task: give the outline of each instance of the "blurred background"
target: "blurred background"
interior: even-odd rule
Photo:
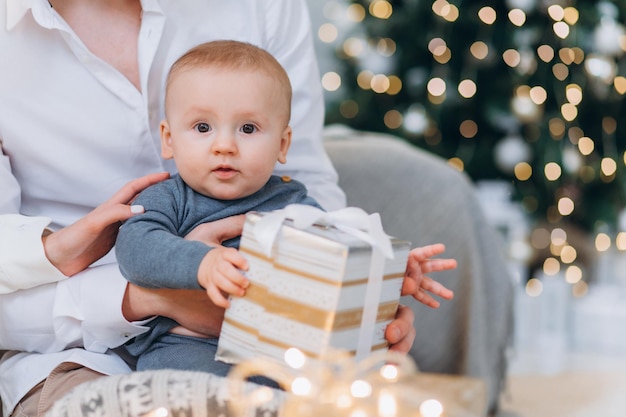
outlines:
[[[518,356],[513,368],[553,373],[585,362],[566,358],[621,356],[626,348],[626,111],[624,100],[626,92],[626,1],[580,0],[471,0],[467,1],[383,0],[309,0],[327,106],[326,122],[362,130],[388,133],[445,158],[454,168],[466,172],[475,183],[489,220],[501,233],[506,256],[517,282],[515,345],[526,356]]]

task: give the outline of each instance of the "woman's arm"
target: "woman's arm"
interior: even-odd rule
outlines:
[[[275,170],[278,175],[289,175],[305,184],[310,195],[327,210],[334,210],[344,207],[346,203],[344,193],[337,184],[338,176],[323,146],[322,133],[324,118],[324,100],[317,60],[314,48],[311,25],[306,2],[302,0],[281,0],[275,1],[260,2],[265,9],[264,24],[267,43],[260,46],[268,50],[283,65],[289,76],[293,90],[292,111],[290,123],[293,130],[293,137],[286,164],[282,165],[278,164]]]

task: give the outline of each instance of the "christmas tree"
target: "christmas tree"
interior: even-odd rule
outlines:
[[[323,83],[327,91],[327,123],[342,123],[358,129],[391,133],[448,159],[452,165],[467,172],[472,179],[503,179],[514,184],[515,195],[530,216],[555,227],[569,224],[590,232],[601,230],[618,231],[618,218],[626,201],[626,109],[623,104],[626,91],[626,34],[620,22],[626,18],[626,1],[513,0],[493,1],[354,0],[327,2],[324,11],[326,22],[319,30],[320,39],[334,46],[335,55],[334,70],[323,74]]]

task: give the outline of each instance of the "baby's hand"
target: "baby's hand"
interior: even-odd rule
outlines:
[[[440,259],[431,257],[441,254],[446,250],[444,244],[434,244],[416,248],[410,251],[406,271],[402,289],[402,295],[412,295],[415,299],[428,306],[434,308],[438,308],[440,303],[431,296],[435,295],[448,300],[452,299],[454,295],[452,291],[426,275],[428,273],[449,270],[457,267],[457,262],[453,259]]]
[[[198,274],[198,282],[206,291],[209,297],[216,305],[227,309],[230,305],[227,295],[242,296],[245,294],[245,290],[249,285],[249,280],[240,272],[248,269],[248,263],[238,250],[231,248],[221,246],[217,246],[209,251],[200,264]]]

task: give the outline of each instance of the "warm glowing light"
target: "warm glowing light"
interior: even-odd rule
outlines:
[[[583,274],[581,268],[575,265],[568,266],[565,272],[565,279],[567,283],[571,284],[575,284],[581,280]]]
[[[438,400],[434,399],[430,399],[421,403],[419,407],[420,414],[424,417],[440,417],[443,412],[443,405]]]
[[[363,21],[365,17],[366,13],[365,9],[362,5],[358,4],[355,3],[348,6],[346,10],[346,14],[348,19],[349,20],[356,23]]]
[[[390,82],[387,76],[383,74],[377,74],[372,77],[370,84],[371,88],[374,92],[379,93],[385,93],[390,86]]]
[[[531,99],[535,104],[540,105],[544,103],[547,99],[547,92],[543,87],[539,86],[535,86],[530,89],[529,94],[529,95]]]
[[[569,245],[567,245],[562,248],[560,253],[561,261],[566,264],[570,264],[574,262],[577,258],[577,252],[575,248]]]
[[[478,126],[475,121],[471,120],[464,120],[460,125],[459,130],[462,136],[466,138],[471,138],[475,137],[478,132]]]
[[[587,137],[582,137],[580,138],[579,138],[577,146],[581,154],[586,156],[591,154],[593,151],[595,147],[594,141],[591,138]]]
[[[581,280],[575,284],[574,285],[572,289],[572,295],[577,298],[581,298],[585,296],[588,292],[588,284],[584,281]]]
[[[488,55],[489,51],[489,47],[488,46],[485,42],[479,41],[474,41],[470,47],[470,52],[476,59],[481,60],[485,59]]]
[[[370,396],[372,392],[372,387],[367,381],[361,380],[356,380],[351,383],[350,389],[351,395],[356,398],[365,398]]]
[[[539,279],[535,278],[531,278],[526,284],[526,289],[525,287],[526,294],[532,297],[536,297],[540,295],[543,291],[543,284]]]
[[[542,45],[537,48],[537,53],[540,59],[545,62],[547,63],[551,61],[554,58],[555,54],[554,49],[548,45]]]
[[[569,74],[569,70],[568,68],[565,64],[561,63],[556,63],[552,68],[553,75],[560,81],[563,81],[567,78]]]
[[[606,157],[602,159],[601,164],[601,168],[602,174],[608,177],[614,175],[617,169],[617,164],[615,160],[609,157]]]
[[[559,21],[563,20],[565,13],[563,8],[559,5],[555,5],[548,6],[548,13],[551,18],[555,21]]]
[[[341,78],[339,74],[335,72],[326,72],[322,77],[321,81],[322,85],[325,90],[330,92],[338,90],[341,85]]]
[[[579,105],[582,100],[583,96],[582,88],[579,85],[575,84],[569,84],[566,88],[566,96],[569,102],[575,106]]]
[[[447,45],[445,41],[443,39],[439,38],[433,38],[428,44],[428,48],[430,52],[434,55],[438,55],[442,53],[446,48],[447,50]]]
[[[564,10],[564,15],[563,20],[570,25],[573,25],[577,23],[579,19],[579,12],[576,8],[572,7],[566,7]]]
[[[464,164],[463,160],[457,157],[453,157],[449,159],[448,159],[447,163],[452,167],[457,170],[461,172],[464,170]]]
[[[365,41],[362,39],[354,37],[350,37],[344,41],[343,46],[343,50],[346,55],[350,57],[356,57],[362,54],[365,49]]]
[[[504,62],[509,66],[513,68],[518,66],[520,64],[521,60],[521,56],[520,54],[517,50],[513,49],[507,49],[502,55]]]
[[[613,83],[615,90],[621,95],[622,95],[626,94],[626,77],[622,76],[618,76],[614,79]]]
[[[568,197],[563,197],[558,200],[557,207],[559,212],[562,216],[566,216],[571,214],[574,210],[574,202]]]
[[[567,234],[564,229],[558,228],[554,228],[550,233],[550,244],[557,246],[563,246],[567,241]]]
[[[561,118],[551,118],[548,123],[549,130],[552,138],[557,139],[562,139],[566,132],[566,126],[564,120]]]
[[[597,251],[600,252],[604,252],[611,248],[611,239],[609,235],[605,233],[598,233],[598,235],[596,235],[595,242],[595,246]]]
[[[562,173],[562,170],[560,166],[555,162],[550,162],[545,165],[544,169],[544,173],[547,180],[551,181],[555,181],[559,179]]]
[[[428,82],[427,87],[428,92],[432,95],[436,97],[441,96],[445,94],[446,88],[446,84],[444,80],[440,78],[436,77],[435,77]]]
[[[570,103],[564,103],[561,107],[561,113],[563,117],[566,121],[573,121],[578,115],[578,110],[576,106],[574,104]]]
[[[509,19],[514,25],[519,27],[523,26],[526,20],[526,15],[524,11],[516,8],[509,11],[508,15]]]
[[[561,265],[559,261],[555,258],[551,257],[547,258],[546,258],[543,264],[543,271],[545,275],[552,276],[557,275],[560,271]]]
[[[374,75],[372,72],[365,70],[360,72],[357,76],[357,83],[360,88],[364,90],[369,90],[371,87],[371,81]]]
[[[476,93],[477,89],[477,87],[474,81],[473,80],[465,79],[459,83],[458,90],[459,94],[463,97],[465,98],[469,98],[473,97]]]
[[[434,58],[437,62],[441,64],[445,64],[450,61],[451,57],[452,59],[452,54],[450,49],[446,47],[441,53],[438,49],[438,54],[433,56],[435,57]]]
[[[520,181],[527,181],[532,175],[532,169],[531,165],[526,162],[520,162],[515,165],[514,170],[514,174],[516,178]]]
[[[375,17],[381,19],[387,19],[391,16],[393,12],[392,5],[388,1],[384,0],[376,0],[370,3],[369,10],[370,14]]]
[[[400,373],[398,368],[396,365],[386,364],[381,367],[380,371],[380,374],[385,380],[390,381],[396,381],[399,377]]]
[[[401,127],[403,122],[403,116],[399,111],[395,110],[390,110],[385,113],[383,120],[386,126],[391,129],[397,129]]]
[[[291,388],[291,392],[296,395],[301,396],[305,396],[310,394],[312,389],[312,384],[310,380],[305,377],[297,377],[292,381]]]
[[[445,20],[449,22],[453,22],[457,20],[460,14],[459,9],[454,4],[448,3],[442,8],[442,16]]]
[[[622,231],[623,232],[619,232],[616,238],[616,245],[617,249],[621,251],[625,251],[626,249],[626,232]]]
[[[396,397],[392,392],[388,392],[387,390],[382,390],[378,398],[378,416],[383,417],[398,417],[398,405]]]
[[[489,6],[484,6],[478,11],[478,15],[481,21],[486,24],[490,25],[494,23],[496,19],[496,10]]]
[[[318,36],[321,41],[325,43],[331,43],[337,39],[338,34],[338,30],[336,26],[330,23],[322,24],[318,30]]]
[[[306,361],[306,357],[302,351],[293,347],[286,350],[284,354],[284,360],[291,368],[296,369],[300,369],[305,365]]]
[[[390,75],[388,78],[389,84],[389,86],[386,92],[387,94],[391,95],[395,95],[399,93],[402,89],[402,81],[398,76],[394,75]]]
[[[562,22],[557,22],[553,24],[553,30],[557,37],[564,39],[568,36],[570,32],[570,28],[567,24],[567,23],[560,21]]]

